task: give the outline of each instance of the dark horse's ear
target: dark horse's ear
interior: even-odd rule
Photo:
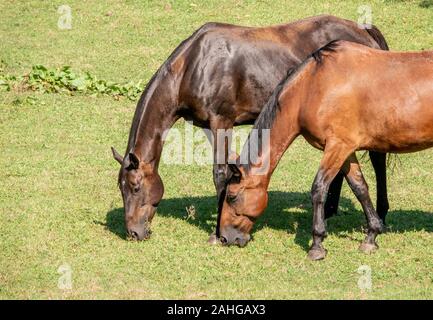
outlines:
[[[139,160],[137,156],[133,153],[132,152],[128,154],[128,156],[129,164],[127,168],[129,170],[135,170],[139,168]]]
[[[124,163],[123,162],[123,157],[113,148],[115,147],[111,147],[111,149],[114,159],[120,164]]]
[[[242,174],[237,164],[236,164],[230,163],[232,164],[228,164],[228,167],[231,172],[233,177],[240,178],[242,177]]]

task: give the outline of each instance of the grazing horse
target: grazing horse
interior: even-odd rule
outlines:
[[[336,175],[342,171],[352,190],[361,204],[367,219],[368,229],[366,238],[359,248],[367,253],[377,249],[376,236],[383,231],[382,222],[374,208],[368,192],[368,187],[355,154],[358,149],[386,153],[399,153],[419,151],[433,146],[433,52],[397,52],[381,51],[345,41],[336,41],[316,52],[298,67],[290,71],[286,79],[278,86],[255,123],[255,130],[269,129],[269,144],[260,144],[261,151],[255,164],[248,160],[246,165],[228,164],[232,174],[225,191],[225,200],[220,202],[220,215],[219,232],[222,243],[244,245],[249,241],[253,223],[262,213],[267,205],[267,189],[272,173],[283,154],[297,136],[301,135],[313,146],[325,152],[311,190],[314,214],[313,219],[313,243],[308,255],[311,260],[323,259],[327,255],[322,243],[326,235],[324,205],[328,188]],[[269,164],[265,169],[259,168],[263,162]]]
[[[163,184],[158,172],[163,143],[164,132],[171,127],[181,117],[187,120],[192,120],[194,125],[210,129],[216,141],[217,130],[223,129],[227,130],[237,125],[252,124],[277,85],[285,76],[288,69],[297,66],[312,53],[333,40],[341,39],[384,50],[388,49],[385,39],[377,28],[362,29],[354,22],[327,15],[308,18],[289,24],[260,28],[254,28],[215,23],[205,24],[179,45],[151,79],[138,102],[134,115],[124,158],[112,148],[114,158],[121,164],[118,181],[124,204],[126,230],[131,237],[140,240],[150,237],[150,224],[163,194]],[[378,209],[384,219],[388,209],[386,189],[386,154],[372,152],[370,156],[375,170],[378,187]],[[227,170],[225,155],[220,155],[227,147],[213,141],[214,157],[224,161],[215,161],[213,175],[218,198],[225,185]],[[339,174],[331,188],[327,203],[327,215],[332,215],[337,209],[343,176]],[[211,236],[210,242],[214,242],[216,238]]]

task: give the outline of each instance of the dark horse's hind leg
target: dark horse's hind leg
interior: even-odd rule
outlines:
[[[385,220],[387,213],[389,209],[389,205],[387,193],[387,187],[386,164],[386,153],[382,153],[371,151],[370,150],[369,154],[375,173],[376,177],[377,191],[377,199],[376,206],[377,212],[383,223],[385,224]]]
[[[383,223],[385,223],[385,219],[389,208],[387,193],[386,161],[386,154],[384,153],[375,152],[371,151],[369,154],[375,173],[376,177],[377,193],[377,212]],[[329,218],[337,213],[341,190],[344,176],[341,171],[340,171],[334,179],[329,188],[328,195],[325,205],[325,218]]]
[[[326,219],[336,214],[337,214],[338,207],[339,203],[343,180],[344,176],[341,171],[340,171],[334,179],[330,185],[325,205],[325,217]]]

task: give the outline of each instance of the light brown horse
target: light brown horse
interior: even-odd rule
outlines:
[[[239,165],[231,164],[232,178],[228,181],[225,198],[220,204],[220,216],[219,235],[222,243],[244,245],[249,241],[254,221],[262,214],[268,203],[267,190],[272,173],[283,154],[297,136],[302,135],[312,146],[325,151],[312,187],[313,216],[313,243],[308,255],[311,260],[323,259],[327,255],[322,243],[326,235],[324,216],[324,204],[329,186],[336,175],[341,170],[355,195],[361,204],[367,219],[368,227],[367,237],[360,247],[361,251],[370,252],[377,248],[376,237],[383,229],[382,223],[373,206],[368,192],[368,188],[355,154],[356,150],[365,150],[390,153],[401,153],[419,151],[433,146],[433,52],[387,52],[344,41],[337,41],[329,44],[312,55],[297,68],[292,70],[284,81],[278,86],[255,123],[254,130],[270,129],[269,145],[262,145],[258,164]],[[259,166],[264,163],[270,163],[265,170]]]

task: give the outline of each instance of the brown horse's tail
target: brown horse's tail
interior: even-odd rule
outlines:
[[[389,50],[388,44],[387,43],[383,35],[379,29],[376,26],[372,25],[371,28],[367,28],[365,29],[371,37],[372,37],[382,50]]]

